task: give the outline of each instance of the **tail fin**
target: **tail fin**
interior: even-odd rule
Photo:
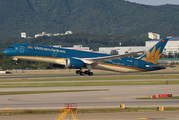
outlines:
[[[165,46],[169,39],[167,38],[163,39],[162,39],[155,45],[145,54],[140,58],[140,59],[149,63],[157,64],[158,59],[160,58],[161,54],[162,53]]]

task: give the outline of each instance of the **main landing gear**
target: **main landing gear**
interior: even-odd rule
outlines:
[[[93,76],[93,72],[90,72],[90,70],[86,71],[83,72],[82,70],[78,70],[77,69],[76,74],[80,74],[82,76],[86,74],[90,76]]]

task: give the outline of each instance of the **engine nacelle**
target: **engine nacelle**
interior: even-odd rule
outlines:
[[[81,69],[81,67],[85,66],[84,65],[83,61],[77,59],[71,58],[66,58],[65,61],[65,66],[66,68],[70,68]]]

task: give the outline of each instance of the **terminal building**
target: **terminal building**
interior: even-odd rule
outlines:
[[[167,53],[173,53],[171,54],[178,53],[179,53],[179,37],[173,37],[169,38],[169,40],[165,47],[164,51],[162,52],[167,55],[169,54]],[[147,41],[145,43],[146,47],[151,47],[155,45],[159,40],[158,38],[157,40],[153,40]]]
[[[133,46],[117,47],[99,47],[99,53],[111,54],[109,53],[113,50],[119,51],[118,52],[119,55],[122,54],[133,52],[140,51],[147,51],[152,47],[158,42],[159,42],[160,39],[157,39],[155,40],[146,41],[145,43],[145,46]],[[168,53],[173,53],[171,54],[178,53],[179,53],[179,37],[171,37],[168,42],[164,49],[163,53],[166,55],[168,55]]]
[[[119,55],[128,53],[133,52],[142,51],[146,52],[147,51],[152,47],[158,42],[159,42],[160,39],[155,39],[157,40],[153,40],[145,41],[145,46],[126,46],[122,47],[124,46],[118,47],[99,47],[99,51],[98,51],[99,53],[110,54],[111,51],[114,50],[118,51],[118,53]],[[163,54],[168,55],[169,53],[173,54],[175,53],[179,53],[179,37],[171,37],[168,42],[163,51]],[[60,48],[64,48],[76,50],[88,51],[92,51],[88,48],[90,47],[84,47],[81,45],[73,45],[73,47],[63,47],[60,45],[51,45],[51,46]]]

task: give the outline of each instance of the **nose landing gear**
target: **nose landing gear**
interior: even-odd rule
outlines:
[[[17,59],[14,64],[17,65],[18,65]]]
[[[13,57],[15,58],[12,59],[16,62],[13,64],[17,65],[18,64],[17,60],[18,62],[18,58]]]

